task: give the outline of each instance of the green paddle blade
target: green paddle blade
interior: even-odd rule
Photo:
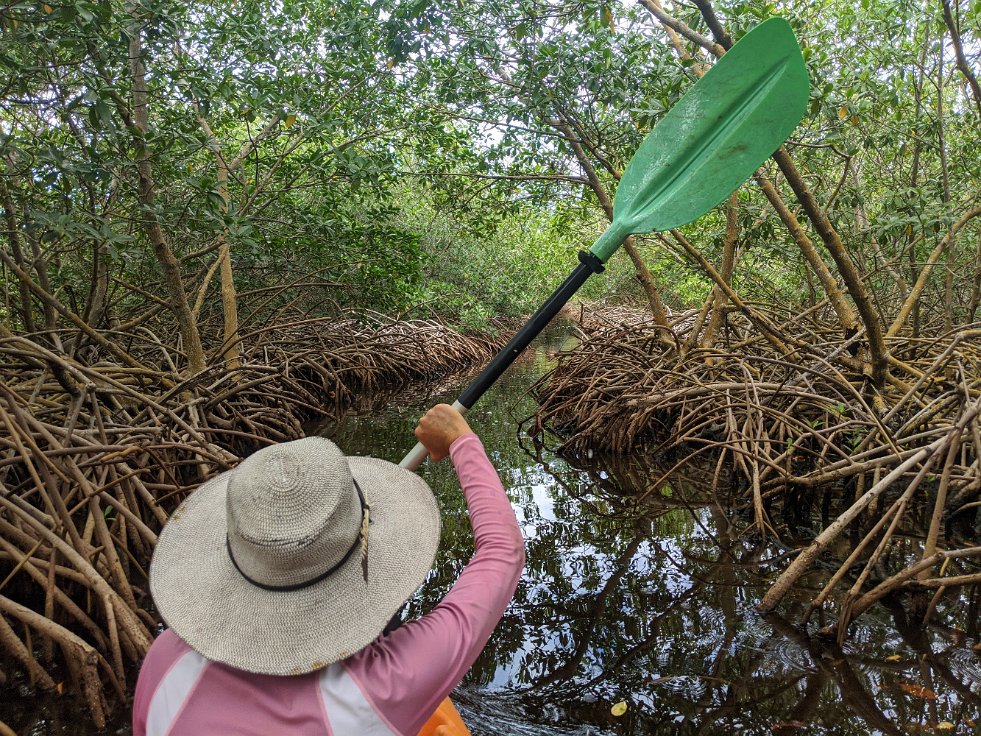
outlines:
[[[629,234],[668,230],[695,220],[727,197],[785,141],[805,113],[809,95],[809,81],[801,52],[790,25],[779,17],[763,22],[742,38],[671,108],[640,145],[623,174],[616,193],[613,223],[589,250],[604,263]]]

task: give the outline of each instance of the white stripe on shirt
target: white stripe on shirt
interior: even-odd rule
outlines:
[[[334,663],[323,670],[319,677],[319,688],[331,729],[334,736],[396,736],[366,699],[357,684],[350,676],[342,664]]]
[[[146,736],[167,736],[176,718],[195,687],[208,664],[207,660],[195,651],[191,650],[181,656],[163,677],[152,697],[148,710],[146,725]]]

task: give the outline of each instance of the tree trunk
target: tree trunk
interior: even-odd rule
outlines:
[[[709,0],[693,0],[700,13],[711,31],[717,42],[727,50],[732,46],[732,41],[719,21]]]
[[[970,305],[967,320],[968,322],[972,322],[978,317],[977,312],[981,303],[981,233],[979,233],[977,254],[975,263],[976,267]]]
[[[221,285],[221,295],[224,319],[223,346],[226,368],[230,372],[237,371],[241,366],[241,346],[238,328],[237,297],[233,275],[227,226],[223,226],[219,242],[219,253]],[[230,196],[228,184],[228,170],[223,159],[219,155],[218,164],[218,189],[222,202],[222,215],[226,217],[229,211]]]
[[[950,229],[947,234],[933,250],[920,272],[909,294],[901,307],[897,316],[886,333],[886,337],[893,337],[898,334],[924,289],[930,274],[939,261],[941,256],[957,234],[970,220],[981,215],[981,205],[967,211]]]
[[[109,250],[105,241],[101,239],[92,239],[92,265],[89,291],[83,313],[84,320],[94,328],[98,329],[106,317],[108,309],[108,298],[110,277],[109,268]],[[91,212],[96,213],[96,203],[94,194],[90,189],[89,194],[89,207]]]
[[[726,284],[731,285],[732,276],[734,271],[735,261],[739,231],[738,220],[738,192],[733,192],[725,206],[726,224],[726,231],[723,252],[722,269],[720,275]],[[700,342],[702,348],[708,349],[713,348],[722,325],[723,315],[723,309],[728,300],[724,290],[714,285],[710,297],[712,301],[710,321]]]
[[[640,0],[641,4],[649,10],[664,26],[679,34],[718,57],[724,55],[725,49],[711,39],[700,34],[689,26],[665,12],[658,0]]]
[[[676,23],[664,10],[660,0],[641,0],[643,5],[660,20],[663,28],[667,34],[678,58],[684,61],[695,61],[691,68],[694,74],[699,78],[705,74],[712,66],[693,58],[684,46],[678,31],[675,27]]]
[[[92,249],[92,268],[89,293],[83,315],[84,320],[93,327],[97,329],[105,319],[108,305],[109,273],[109,267],[108,248],[104,242],[93,242]]]
[[[771,181],[759,171],[755,179],[799,248],[812,272],[817,276],[819,282],[838,318],[847,339],[856,333],[860,327],[860,319],[849,302],[846,295],[839,286],[834,276],[797,219]]]
[[[192,316],[185,291],[178,261],[160,224],[155,211],[156,188],[153,177],[150,153],[146,141],[149,129],[148,96],[146,81],[146,72],[142,59],[142,20],[140,5],[134,2],[129,4],[128,11],[131,21],[128,26],[130,71],[133,85],[133,139],[136,155],[138,178],[138,195],[141,206],[142,225],[149,239],[155,256],[162,269],[164,280],[169,292],[171,309],[177,320],[191,375],[200,372],[205,368],[205,358],[199,332]]]
[[[725,294],[731,302],[751,320],[760,330],[764,338],[768,340],[778,353],[790,360],[796,360],[796,351],[787,345],[779,331],[768,319],[765,314],[758,312],[744,302],[718,272],[676,227],[670,231],[671,235],[685,251],[691,257]]]
[[[949,173],[944,126],[943,91],[944,61],[944,50],[943,35],[941,33],[937,77],[937,131],[942,180],[942,199],[946,211],[951,200],[949,178]],[[944,280],[944,329],[947,333],[952,329],[954,322],[954,269],[956,261],[956,252],[955,241],[952,237],[947,247],[947,267]]]
[[[46,293],[53,294],[47,270],[47,262],[42,251],[41,245],[37,237],[29,232],[28,239],[31,245],[33,257],[33,270],[37,277],[38,284]],[[43,302],[43,311],[49,344],[59,351],[64,351],[57,331],[58,325],[57,312],[49,302]]]
[[[972,93],[974,102],[980,119],[981,117],[981,86],[969,65],[964,52],[959,30],[953,16],[949,0],[942,0],[944,22],[949,30],[957,62],[956,66],[964,76]]]
[[[876,387],[883,387],[888,375],[888,358],[883,336],[881,320],[875,309],[861,276],[825,212],[819,205],[800,175],[786,150],[782,147],[774,154],[774,158],[835,262],[842,277],[848,292],[855,303],[865,329],[870,355],[872,381]]]
[[[918,128],[922,111],[923,87],[926,76],[926,58],[930,43],[930,23],[923,23],[924,37],[919,59],[918,72],[914,89],[914,128]],[[911,227],[907,239],[909,275],[909,283],[915,282],[918,274],[918,265],[915,251],[917,239]],[[917,135],[913,137],[913,156],[910,177],[910,188],[915,189],[918,184],[921,152],[921,136]],[[911,323],[912,337],[916,340],[920,334],[920,308],[918,300],[913,306]],[[903,298],[905,302],[909,295],[908,289]]]
[[[218,264],[220,268],[221,294],[223,308],[224,324],[222,348],[227,371],[234,372],[241,366],[241,339],[239,333],[237,296],[231,260],[229,234],[227,227],[223,227],[219,240]],[[216,159],[218,191],[222,201],[221,214],[226,217],[231,210],[231,196],[228,183],[230,173],[238,169],[259,143],[273,133],[281,120],[280,114],[274,115],[259,135],[244,144],[236,157],[229,162],[224,156],[219,142],[203,113],[200,109],[197,115],[198,122],[208,139],[208,145]],[[210,271],[202,286],[201,299],[207,288],[211,275]],[[197,304],[191,313],[196,315],[198,310]]]
[[[10,247],[12,258],[19,268],[26,270],[26,266],[20,242],[20,233],[17,222],[16,211],[6,183],[6,175],[0,175],[0,203],[3,207],[8,240]],[[33,307],[29,287],[20,279],[18,283],[19,288],[21,321],[26,332],[33,333],[36,329],[33,318]]]

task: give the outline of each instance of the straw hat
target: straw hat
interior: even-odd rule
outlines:
[[[306,673],[350,656],[373,641],[400,607],[424,581],[433,564],[440,536],[440,515],[431,490],[417,475],[386,461],[364,457],[347,457],[328,439],[313,437],[264,448],[197,489],[174,513],[159,537],[150,570],[151,592],[162,618],[184,641],[207,658],[255,673],[286,675]]]

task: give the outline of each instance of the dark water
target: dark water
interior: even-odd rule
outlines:
[[[634,502],[635,492],[661,474],[643,463],[593,457],[581,469],[546,451],[534,453],[517,426],[534,408],[524,389],[546,369],[547,355],[563,343],[559,333],[525,361],[516,365],[468,416],[504,480],[527,542],[528,562],[515,599],[478,662],[454,697],[475,736],[575,734],[975,734],[981,729],[981,656],[971,651],[978,638],[978,600],[965,596],[940,608],[930,629],[906,621],[902,609],[883,607],[860,620],[843,649],[815,635],[819,622],[806,631],[794,625],[823,580],[816,573],[774,615],[763,618],[754,609],[789,548],[740,533],[706,497],[705,484],[699,477],[675,478],[645,503]],[[403,393],[323,431],[349,454],[370,454],[397,462],[413,445],[412,428],[420,413],[437,401],[453,401],[461,385],[427,395]],[[430,607],[446,592],[473,550],[462,498],[448,462],[419,469],[437,494],[444,512],[443,543],[435,570],[412,604],[416,615]],[[610,709],[621,701],[627,710],[617,718]]]
[[[842,650],[815,634],[819,621],[805,631],[794,624],[823,580],[821,571],[809,577],[775,616],[761,617],[753,608],[789,553],[788,547],[741,532],[742,523],[729,524],[697,472],[663,485],[644,504],[632,500],[661,473],[641,459],[589,458],[579,466],[545,451],[534,451],[517,424],[535,408],[524,389],[546,369],[550,352],[559,349],[566,339],[558,332],[514,367],[468,416],[504,480],[527,542],[528,562],[514,602],[454,699],[475,736],[629,735],[650,734],[981,734],[981,656],[971,650],[979,641],[979,595],[958,597],[940,607],[928,629],[907,620],[900,606],[883,606],[862,618]],[[391,397],[374,397],[372,406],[323,431],[349,454],[367,454],[398,462],[414,443],[412,429],[421,413],[438,400],[453,401],[463,380],[426,394],[418,390]],[[419,469],[439,497],[444,519],[443,545],[432,575],[411,603],[411,615],[422,614],[446,592],[473,551],[469,523],[451,466],[446,462]],[[0,688],[0,717],[22,734],[92,734],[87,717],[70,698],[38,695],[13,678]],[[109,733],[128,734],[127,713],[118,713]],[[914,555],[917,543],[911,538],[908,549],[897,548],[892,555]],[[619,702],[627,707],[621,716],[610,711]]]

